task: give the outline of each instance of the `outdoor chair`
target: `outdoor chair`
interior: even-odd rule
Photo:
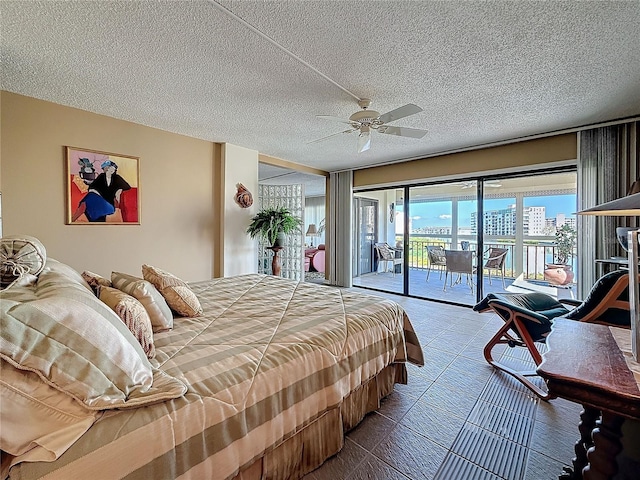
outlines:
[[[501,273],[503,289],[506,289],[505,282],[505,262],[508,251],[508,249],[491,247],[484,252],[488,255],[482,268],[488,271],[489,284],[492,285],[492,279],[491,274],[492,270]]]
[[[442,273],[446,264],[446,259],[443,246],[438,245],[426,245],[429,263],[427,268],[427,272],[426,281],[428,281],[431,269],[435,268],[440,271],[440,281],[442,278]]]
[[[557,299],[541,292],[523,293],[489,294],[479,303],[474,306],[474,311],[483,312],[492,310],[506,322],[484,347],[484,358],[492,366],[513,376],[543,400],[552,398],[548,392],[527,377],[537,376],[536,371],[521,371],[493,359],[492,350],[496,345],[506,344],[510,347],[526,347],[537,367],[543,361],[535,342],[545,343],[555,318],[563,318],[580,321],[630,328],[629,276],[627,271],[619,270],[605,275],[593,286],[586,299],[582,302],[572,299]],[[573,306],[571,310],[562,304]],[[538,383],[543,383],[539,376]]]
[[[375,243],[374,246],[378,258],[378,262],[380,263],[384,262],[385,267],[384,272],[389,272],[389,264],[391,264],[391,271],[395,276],[395,266],[400,264],[400,273],[402,273],[403,257],[402,252],[404,251],[401,249],[397,249],[392,247],[386,243]]]
[[[462,276],[465,275],[467,284],[473,293],[474,286],[472,276],[474,274],[473,259],[473,252],[469,250],[464,251],[460,250],[444,250],[446,261],[445,280],[443,288],[446,292],[447,277],[448,279],[449,274],[457,273],[458,277],[454,284],[453,279],[453,275],[451,275],[450,286],[461,283],[462,281]]]

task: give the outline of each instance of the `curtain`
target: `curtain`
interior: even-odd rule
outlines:
[[[317,229],[326,223],[325,216],[326,203],[325,196],[316,196],[312,197],[305,197],[305,219],[304,232],[306,232],[310,224],[315,224]],[[316,238],[306,237],[307,241],[312,240],[315,246],[325,243],[325,230]]]
[[[352,196],[353,174],[352,170],[330,174],[329,185],[329,205],[330,209],[329,216],[332,220],[328,226],[326,237],[328,246],[329,284],[338,286],[352,287],[352,265],[351,261],[352,247],[352,227],[351,223],[352,213]]]
[[[603,203],[620,198],[626,195],[632,183],[640,177],[640,145],[638,141],[640,129],[640,121],[582,131],[579,136],[578,165],[578,211]],[[578,296],[584,298],[601,273],[596,270],[595,260],[599,258],[607,258],[624,254],[616,239],[615,230],[617,226],[640,226],[638,217],[579,216],[577,220],[578,232],[578,249],[581,261],[578,273]]]

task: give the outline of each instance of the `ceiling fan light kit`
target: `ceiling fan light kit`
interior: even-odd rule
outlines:
[[[308,143],[314,143],[344,133],[350,133],[353,131],[358,131],[358,153],[364,152],[370,148],[371,140],[371,129],[379,133],[419,139],[423,137],[428,132],[424,130],[405,127],[388,126],[387,123],[421,112],[423,109],[413,104],[408,104],[381,115],[380,113],[374,110],[367,110],[371,103],[370,99],[363,98],[358,101],[358,105],[363,109],[351,115],[347,121],[340,118],[326,115],[317,115],[318,118],[350,124],[351,129],[333,134],[313,141]]]

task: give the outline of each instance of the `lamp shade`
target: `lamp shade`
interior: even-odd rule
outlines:
[[[576,213],[583,215],[619,216],[629,216],[640,215],[640,192],[638,193],[634,193],[616,200],[604,203],[588,209]],[[640,184],[640,182],[635,182],[633,185]]]
[[[317,229],[315,224],[310,224],[306,232],[306,236],[317,236],[318,234]]]

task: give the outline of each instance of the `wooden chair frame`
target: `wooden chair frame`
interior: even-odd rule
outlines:
[[[548,400],[554,398],[549,392],[541,388],[526,377],[538,376],[537,371],[518,371],[493,359],[492,350],[496,345],[507,344],[511,347],[518,346],[526,347],[530,354],[536,366],[540,365],[542,361],[542,357],[535,345],[535,342],[527,330],[524,322],[530,321],[539,322],[537,318],[513,311],[495,303],[490,304],[490,308],[482,311],[494,310],[501,318],[506,319],[505,323],[493,337],[489,341],[485,346],[483,352],[485,360],[494,367],[514,377],[540,398],[544,400]],[[508,333],[512,329],[517,332],[517,338]]]
[[[537,371],[518,371],[493,359],[492,352],[496,345],[506,344],[512,347],[519,346],[526,347],[537,368],[542,362],[542,357],[535,344],[536,342],[529,332],[526,322],[533,322],[543,325],[549,324],[549,331],[537,340],[544,342],[545,337],[550,333],[553,320],[532,311],[529,313],[525,308],[514,305],[507,306],[499,299],[493,300],[489,299],[484,309],[475,310],[483,312],[492,310],[504,320],[504,324],[485,346],[483,352],[485,360],[494,367],[514,377],[541,399],[548,400],[555,398],[549,392],[532,382],[528,377],[538,376]],[[622,275],[608,290],[600,301],[576,321],[608,325],[621,326],[617,324],[612,324],[601,318],[609,308],[613,308],[630,311],[630,303],[619,298],[628,286],[628,275]],[[575,307],[581,306],[583,302],[572,299],[559,299],[558,302]],[[572,311],[568,311],[564,316],[570,316]],[[515,333],[515,337],[511,332]]]

